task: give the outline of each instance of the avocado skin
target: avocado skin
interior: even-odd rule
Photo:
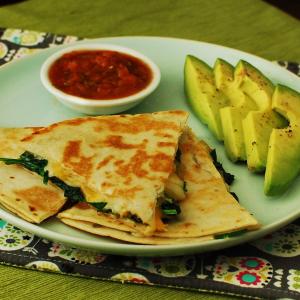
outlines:
[[[201,60],[191,55],[187,55],[184,68],[184,87],[187,100],[197,117],[201,120],[201,122],[207,125],[210,130],[219,141],[223,141],[223,132],[220,117],[219,109],[229,104],[228,99],[220,92],[215,88],[213,72],[211,67]]]
[[[273,129],[270,137],[269,148],[266,167],[264,186],[264,191],[267,196],[276,196],[284,193],[300,172],[300,94],[294,90],[282,85],[278,85],[276,88],[272,98],[272,108],[290,121],[287,127],[280,129]]]

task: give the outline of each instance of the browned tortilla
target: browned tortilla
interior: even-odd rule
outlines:
[[[6,208],[29,222],[39,223],[51,216],[55,215],[66,202],[63,191],[50,183],[46,185],[43,182],[40,176],[26,169],[19,165],[7,165],[3,162],[0,162],[0,203]],[[12,157],[17,153],[17,157],[24,151],[20,146],[20,141],[25,136],[37,130],[32,128],[18,129],[0,129],[0,139],[2,142],[0,148],[0,157]]]
[[[199,141],[189,129],[181,136],[179,147],[181,151],[181,162],[179,168],[179,173],[186,183],[187,191],[186,198],[180,204],[182,212],[179,216],[178,220],[169,225],[166,231],[154,233],[156,236],[173,238],[188,237],[196,237],[214,234],[218,234],[245,229],[257,228],[259,226],[257,220],[244,208],[239,203],[230,193],[222,177],[214,165],[213,160],[210,154],[210,149],[204,141]]]
[[[200,243],[206,241],[212,240],[214,236],[206,236],[194,238],[168,238],[153,236],[137,236],[132,233],[125,231],[118,230],[111,228],[102,226],[98,224],[84,221],[81,221],[65,218],[60,219],[66,224],[84,231],[105,237],[109,237],[128,242],[133,243],[139,244],[158,245],[186,244]]]
[[[87,202],[106,202],[105,209],[109,209],[123,221],[131,231],[139,231],[145,235],[150,235],[156,230],[155,215],[155,209],[158,196],[164,191],[165,182],[174,169],[174,158],[178,145],[179,138],[185,126],[188,114],[178,110],[138,115],[124,115],[89,117],[63,121],[31,132],[21,139],[19,147],[9,157],[17,158],[21,152],[20,149],[29,151],[47,160],[48,164],[49,175],[58,177],[70,186],[80,187],[84,193]],[[138,218],[142,222],[135,222]]]
[[[198,140],[192,132],[187,129],[180,138],[179,147],[181,154],[179,168],[179,174],[187,184],[187,192],[185,200],[180,202],[181,214],[168,224],[165,231],[156,231],[151,240],[143,241],[144,237],[137,233],[133,234],[126,224],[116,216],[100,212],[88,204],[78,204],[73,207],[59,214],[59,218],[68,225],[100,235],[109,236],[122,240],[141,243],[150,243],[157,244],[160,238],[165,238],[168,243],[176,243],[175,240],[184,243],[184,239],[189,239],[204,237],[209,237],[219,234],[226,233],[243,229],[252,229],[259,226],[254,217],[242,207],[230,193],[222,177],[216,168],[210,155],[211,150],[205,142]],[[135,239],[131,238],[134,234]]]

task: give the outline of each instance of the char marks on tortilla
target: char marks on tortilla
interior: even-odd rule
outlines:
[[[181,213],[175,218],[166,224],[166,229],[162,231],[156,231],[147,243],[176,243],[176,241],[185,242],[197,242],[197,239],[212,237],[215,235],[246,229],[250,230],[259,226],[254,217],[242,207],[230,193],[224,180],[214,165],[213,160],[210,154],[211,150],[205,142],[197,139],[190,129],[186,128],[179,141],[180,158],[180,162],[178,166],[178,173],[186,184],[187,193],[185,199],[179,202],[181,210]],[[95,208],[88,204],[83,207],[82,205],[77,205],[59,214],[58,217],[67,224],[80,229],[99,235],[108,236],[122,240],[132,242],[143,243],[143,237],[139,232],[133,233],[127,225],[122,222],[115,216],[101,212],[97,212]]]
[[[255,218],[240,205],[230,193],[226,184],[214,164],[210,147],[203,141],[199,140],[186,125],[187,113],[182,111],[167,111],[149,114],[89,117],[63,121],[46,127],[38,128],[30,128],[0,129],[0,137],[2,144],[0,156],[15,160],[22,156],[25,150],[35,155],[45,163],[46,170],[36,172],[21,164],[5,164],[5,159],[1,159],[0,168],[0,202],[8,209],[30,222],[38,223],[58,213],[65,203],[67,197],[73,203],[71,198],[64,193],[63,189],[79,190],[83,198],[77,198],[78,203],[58,214],[61,221],[80,230],[129,242],[144,244],[171,244],[196,243],[212,238],[216,235],[245,229],[252,230],[259,226]],[[71,192],[71,197],[77,197]]]
[[[40,176],[26,169],[19,165],[7,165],[3,162],[0,162],[0,203],[9,210],[13,212],[29,222],[38,223],[58,213],[65,203],[66,201],[63,191],[51,184],[45,185]],[[28,135],[40,129],[38,128],[2,128],[0,131],[0,140],[2,141],[0,149],[0,157],[18,157],[23,151],[21,144],[21,140]]]
[[[155,208],[157,199],[164,190],[165,183],[174,168],[174,159],[176,152],[179,138],[185,127],[188,115],[185,111],[167,111],[149,114],[89,117],[63,121],[34,131],[25,136],[21,142],[21,148],[40,156],[48,161],[47,168],[51,176],[56,176],[71,186],[77,186],[81,188],[88,202],[106,202],[105,209],[109,210],[121,217],[128,226],[133,227],[129,216],[135,216],[142,221],[133,230],[137,230],[149,235],[155,230]]]

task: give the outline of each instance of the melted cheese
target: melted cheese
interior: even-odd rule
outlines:
[[[185,199],[186,196],[184,190],[184,182],[180,179],[176,173],[172,173],[169,177],[165,185],[165,191],[166,195],[173,199],[177,201],[181,201]]]
[[[155,219],[156,227],[156,231],[159,232],[165,231],[167,226],[162,222],[162,216],[161,209],[157,206],[155,210]]]

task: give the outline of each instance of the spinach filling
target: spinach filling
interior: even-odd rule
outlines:
[[[56,176],[51,176],[50,178],[49,176],[49,181],[64,191],[64,195],[67,199],[73,203],[84,202],[85,200],[84,194],[83,194],[82,190],[78,187],[73,187],[67,184]]]
[[[7,165],[18,164],[31,171],[34,172],[43,177],[43,183],[47,183],[49,178],[48,173],[49,172],[44,170],[48,163],[48,161],[46,160],[38,157],[31,153],[32,152],[25,151],[18,159],[6,158],[0,158],[0,161],[2,161]]]
[[[216,151],[215,149],[211,151],[210,154],[213,160],[213,162],[216,168],[220,173],[224,179],[225,182],[229,185],[231,185],[233,183],[234,179],[234,175],[231,174],[225,171],[221,163],[219,161],[218,163]]]
[[[93,206],[99,211],[106,213],[112,213],[112,209],[106,209],[107,202],[87,202],[83,192],[80,187],[76,187],[68,185],[64,181],[59,178],[55,176],[49,176],[48,171],[44,169],[48,165],[48,161],[26,150],[18,159],[6,158],[0,158],[0,162],[1,161],[8,165],[16,164],[20,165],[29,170],[39,175],[43,178],[43,183],[47,185],[48,181],[55,185],[59,188],[64,191],[64,195],[67,199],[67,200],[73,204],[80,202],[86,202]],[[160,206],[161,209],[164,216],[168,217],[173,216],[180,214],[181,210],[179,205],[171,198],[165,196],[163,201]],[[133,214],[129,214],[128,218],[138,223],[143,223],[141,219],[137,215]],[[183,188],[186,190],[186,187]]]
[[[236,237],[241,235],[247,232],[247,230],[243,229],[237,231],[221,234],[219,234],[214,236],[216,240],[217,239],[223,239],[227,238]]]
[[[183,181],[183,190],[185,193],[188,192],[187,185],[186,181]]]
[[[161,210],[164,216],[176,216],[180,214],[181,212],[180,206],[178,204],[174,199],[165,196],[163,199],[163,200],[160,205]]]
[[[18,159],[6,158],[0,158],[0,161],[2,161],[7,165],[17,164],[22,166],[27,169],[43,177],[43,183],[47,185],[48,181],[49,181],[64,191],[64,195],[67,199],[69,201],[74,204],[80,202],[87,202],[84,195],[80,187],[74,187],[67,184],[56,176],[49,176],[48,172],[45,168],[49,162],[47,160],[43,159],[28,151],[25,151]],[[107,203],[105,202],[88,202],[89,204],[93,206],[99,211],[108,212],[104,208]]]
[[[230,192],[230,193],[239,203],[239,198],[238,197],[234,192]]]
[[[130,212],[127,217],[128,218],[132,220],[137,223],[143,224],[143,222],[141,218],[139,218],[136,214],[132,214]]]
[[[181,153],[180,149],[177,149],[175,156],[175,161],[179,163],[180,163],[181,159]]]

